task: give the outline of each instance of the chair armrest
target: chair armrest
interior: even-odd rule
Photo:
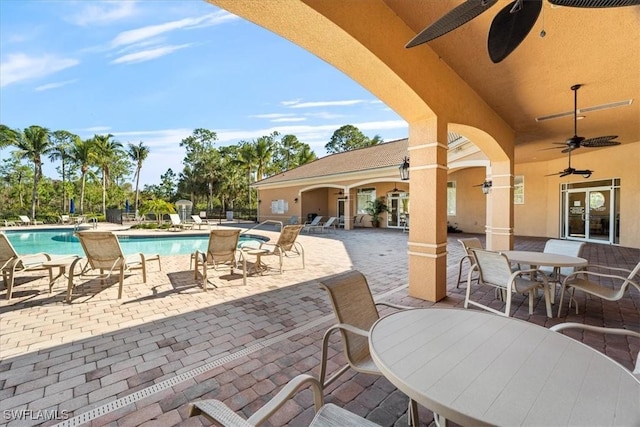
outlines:
[[[572,278],[573,280],[576,276],[583,275],[588,277],[593,276],[602,278],[606,278],[617,279],[623,281],[628,281],[634,283],[626,277],[613,274],[602,273],[593,271],[579,270],[568,274],[563,281],[563,284],[566,283],[570,286]]]
[[[592,264],[590,265],[586,265],[582,267],[577,267],[581,270],[578,271],[589,272],[590,269],[596,269],[614,271],[618,271],[623,272],[627,274],[631,274],[631,270],[625,268],[617,267],[613,267],[602,265],[598,265]]]
[[[225,427],[251,427],[252,425],[234,412],[219,400],[210,399],[192,403],[189,407],[189,416],[192,417],[202,415],[211,421]]]
[[[289,399],[300,389],[310,385],[313,391],[315,412],[318,412],[324,403],[323,399],[322,386],[316,378],[306,374],[300,374],[291,380],[264,406],[256,412],[247,420],[250,425],[260,425],[266,421],[271,416]]]
[[[539,269],[535,268],[537,269],[532,269],[518,270],[514,271],[511,275],[510,279],[511,283],[516,277],[521,276],[526,274],[530,274],[532,278],[540,277],[545,285],[545,286],[548,285],[548,280],[544,272]]]

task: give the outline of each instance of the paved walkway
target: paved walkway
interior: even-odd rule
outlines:
[[[217,286],[205,293],[189,268],[189,255],[162,258],[162,272],[152,263],[146,286],[137,273],[126,278],[123,300],[117,300],[117,284],[91,284],[75,295],[72,304],[64,303],[66,284],[59,282],[50,296],[47,292],[45,275],[36,273],[17,282],[11,303],[4,301],[6,291],[0,292],[0,424],[11,426],[44,425],[138,426],[207,425],[201,418],[187,418],[188,402],[204,398],[216,398],[248,417],[293,377],[301,372],[317,375],[322,335],[334,319],[327,297],[318,286],[318,279],[354,268],[364,273],[376,298],[411,306],[433,305],[407,296],[407,234],[392,230],[357,229],[316,235],[303,235],[299,238],[305,249],[306,263],[304,270],[300,259],[286,259],[283,275],[273,270],[262,276],[249,276],[247,286],[242,286],[242,275],[223,273],[215,282]],[[385,426],[406,425],[407,398],[384,378],[348,372],[328,388],[326,399]],[[546,319],[543,302],[536,305],[534,314],[529,317],[527,299],[514,297],[515,316],[547,327],[566,320],[640,330],[640,294],[634,290],[622,302],[605,302],[595,299],[578,298],[582,314],[573,312],[561,318]],[[592,262],[630,268],[640,260],[640,250],[601,245],[586,245],[585,256]],[[271,420],[272,425],[307,425],[313,414],[309,389],[289,401]],[[604,343],[585,337],[585,342],[604,351],[630,369],[640,346],[640,342],[613,337]],[[449,235],[449,296],[435,305],[462,307],[465,286],[454,287],[461,250],[455,240],[466,235]],[[542,250],[545,238],[516,238],[516,249]],[[337,336],[331,347],[330,370],[342,364],[341,346]],[[432,414],[421,407],[421,421],[426,425],[432,422]],[[487,302],[493,300],[493,292],[479,289],[476,296],[486,295]],[[264,257],[270,265],[277,267],[277,257]],[[275,240],[275,231],[259,231]]]

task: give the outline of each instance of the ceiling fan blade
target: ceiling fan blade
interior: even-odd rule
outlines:
[[[572,174],[575,171],[572,169],[568,169],[559,174],[559,177],[564,177]]]
[[[594,171],[590,170],[575,170],[571,173],[577,175],[581,175],[585,178],[589,178]]]
[[[620,7],[629,6],[640,5],[640,0],[549,0],[550,3],[555,5],[562,6],[570,7],[587,8],[599,8]]]
[[[468,22],[495,4],[498,0],[468,0],[453,9],[417,34],[412,40],[407,43],[406,48],[410,48],[428,42],[449,32]]]
[[[580,146],[574,146],[576,147],[569,146],[561,151],[561,153],[569,153],[574,150],[580,148]]]
[[[488,47],[489,55],[493,63],[499,63],[509,55],[526,37],[536,22],[542,8],[542,0],[516,0],[508,5],[499,12],[494,19],[490,28],[488,40]],[[519,10],[511,12],[519,3],[521,6]]]
[[[621,143],[617,141],[613,141],[613,139],[617,138],[617,134],[616,136],[604,136],[586,139],[580,144],[585,147],[600,147],[620,145]]]

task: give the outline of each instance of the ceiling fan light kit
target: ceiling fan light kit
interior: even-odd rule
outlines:
[[[492,62],[498,63],[505,59],[524,40],[535,24],[542,8],[543,0],[515,0],[504,8],[494,17],[489,32],[487,47]],[[442,36],[468,22],[487,10],[495,4],[498,0],[466,0],[418,33],[405,47],[411,48],[430,41]],[[608,8],[640,5],[640,0],[548,0],[551,5],[578,8]],[[545,37],[544,25],[540,36]]]

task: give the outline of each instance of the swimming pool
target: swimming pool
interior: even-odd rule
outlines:
[[[54,255],[76,254],[82,256],[84,253],[77,237],[73,235],[73,229],[52,229],[48,230],[26,231],[5,231],[6,235],[18,254],[29,254],[43,252]],[[138,252],[147,253],[158,253],[162,255],[170,255],[189,254],[199,250],[204,251],[207,247],[209,234],[204,235],[148,236],[138,236],[118,235],[123,252],[129,254]],[[245,244],[250,242],[258,244],[269,240],[268,237],[248,234],[240,236],[240,243]]]

